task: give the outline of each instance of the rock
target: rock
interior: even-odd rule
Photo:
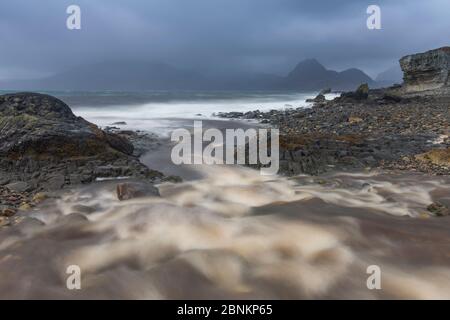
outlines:
[[[115,122],[110,125],[126,125],[128,124],[124,121],[118,121],[120,122]]]
[[[32,199],[33,202],[36,203],[40,203],[47,199],[48,199],[48,197],[47,193],[42,192],[38,192],[40,193],[35,194]]]
[[[428,206],[427,209],[430,212],[434,215],[439,216],[437,217],[449,216],[450,214],[450,209],[444,205],[438,202],[435,202]]]
[[[97,178],[94,171],[97,167],[109,165],[116,167],[120,167],[130,175],[136,178],[146,178],[149,173],[149,169],[139,162],[138,158],[133,156],[134,146],[124,137],[111,132],[106,132],[80,117],[75,116],[67,105],[60,100],[48,95],[33,93],[17,93],[17,94],[0,95],[0,177],[7,177],[0,182],[12,184],[9,181],[27,181],[29,187],[24,182],[12,185],[17,192],[36,190],[34,189],[57,190],[67,185],[91,182]]]
[[[30,190],[31,188],[31,187],[28,183],[21,181],[17,182],[16,182],[6,185],[6,187],[12,191],[17,192],[25,192]]]
[[[326,98],[324,94],[321,93],[318,95],[313,99],[307,99],[306,102],[311,103],[318,103],[326,101]]]
[[[15,215],[16,214],[16,210],[12,208],[5,208],[1,210],[0,215],[0,216],[7,217],[11,217]]]
[[[369,96],[369,87],[367,83],[365,84],[361,84],[357,89],[355,92],[346,92],[341,95],[341,98],[345,100],[367,100]]]
[[[65,182],[65,176],[63,175],[56,175],[58,176],[53,176],[49,178],[45,184],[46,188],[49,190],[58,190],[62,188],[64,186]]]
[[[18,209],[21,211],[28,211],[32,209],[31,205],[27,203],[24,203],[20,205]]]
[[[155,187],[149,183],[137,182],[129,183],[122,183],[117,185],[116,190],[117,196],[120,201],[131,200],[129,199],[144,197],[150,197],[159,196],[159,190]]]
[[[0,216],[0,227],[10,226],[9,225],[11,224],[9,219],[6,217]]]
[[[183,179],[181,177],[177,176],[174,176],[173,175],[165,177],[160,181],[163,182],[179,183],[183,182]]]
[[[398,103],[402,101],[402,97],[398,95],[387,93],[385,94],[384,94],[382,99],[387,102],[393,102]]]
[[[91,214],[95,212],[97,210],[94,208],[89,206],[81,205],[76,205],[72,207],[72,210],[75,212],[85,214]]]
[[[444,47],[437,49],[428,51],[424,53],[420,53],[403,57],[399,62],[404,74],[404,86],[407,91],[421,91],[435,89],[450,85],[449,79],[450,71],[450,47]]]
[[[369,88],[368,84],[363,84],[359,86],[355,92],[355,98],[358,99],[363,100],[368,98],[369,94]]]
[[[319,94],[320,95],[324,95],[328,94],[332,92],[332,89],[330,88],[325,88],[327,89],[323,89]]]
[[[348,121],[350,124],[354,124],[359,123],[365,121],[362,118],[354,116],[350,116],[348,120]]]
[[[447,149],[434,149],[422,154],[416,156],[416,159],[423,162],[429,162],[436,165],[440,165],[448,167],[450,167],[450,148],[445,148]]]

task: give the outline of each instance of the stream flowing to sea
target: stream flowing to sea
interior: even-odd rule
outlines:
[[[355,172],[335,172],[317,177],[305,176],[290,177],[261,176],[259,171],[239,166],[199,166],[187,168],[176,168],[169,163],[170,146],[162,144],[160,148],[143,156],[141,160],[151,168],[181,175],[186,181],[177,184],[165,183],[158,185],[161,197],[138,198],[123,202],[117,199],[114,181],[104,181],[64,192],[22,217],[23,222],[0,232],[0,274],[9,276],[0,278],[0,298],[115,299],[311,299],[320,298],[355,299],[406,298],[419,299],[450,298],[450,218],[434,218],[426,214],[426,207],[434,201],[450,204],[450,178],[411,173],[373,171]],[[237,94],[232,98],[205,97],[198,94],[195,99],[174,99],[141,103],[142,96],[131,98],[125,109],[127,98],[102,97],[93,93],[61,96],[77,114],[101,126],[123,121],[122,129],[147,130],[158,134],[164,142],[172,129],[179,127],[188,127],[191,120],[201,118],[210,126],[228,127],[237,124],[212,118],[212,112],[297,107],[307,107],[304,99],[315,95],[283,94]],[[66,267],[77,264],[82,270],[82,290],[66,289]],[[376,265],[381,271],[381,290],[370,290],[367,286],[367,267]]]

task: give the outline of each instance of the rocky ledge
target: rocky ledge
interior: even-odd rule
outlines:
[[[431,50],[424,53],[420,53],[403,57],[399,62],[404,73],[404,87],[406,91],[418,91],[431,90],[446,87],[450,87],[450,46],[437,49]]]
[[[105,178],[129,177],[153,181],[164,177],[161,173],[149,169],[140,163],[133,146],[124,136],[102,130],[95,125],[73,114],[70,108],[63,102],[51,96],[33,93],[20,93],[0,96],[0,197],[2,208],[6,206],[16,208],[31,200],[40,191],[58,190],[70,186],[92,182],[98,179]]]

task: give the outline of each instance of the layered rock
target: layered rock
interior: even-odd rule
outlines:
[[[449,78],[450,74],[450,47],[444,47],[423,53],[416,54],[403,57],[400,61],[400,64],[404,74],[404,86],[407,91],[420,91],[431,90],[440,88],[450,86]]]
[[[160,174],[151,171],[139,162],[137,158],[133,157],[133,145],[125,139],[112,133],[105,132],[93,124],[73,114],[70,108],[63,102],[48,95],[32,93],[20,93],[0,96],[0,184],[7,185],[21,181],[26,183],[31,190],[40,189],[58,189],[64,186],[89,182],[101,177],[116,177],[120,176],[147,177]]]

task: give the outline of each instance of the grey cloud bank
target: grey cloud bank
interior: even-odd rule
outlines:
[[[420,0],[376,1],[382,10],[382,30],[368,30],[366,26],[366,9],[373,1],[355,0],[343,1],[259,0],[182,0],[120,1],[116,0],[78,1],[45,0],[39,1],[5,0],[0,3],[0,79],[34,78],[60,72],[77,66],[106,61],[137,61],[162,62],[186,69],[206,73],[231,73],[264,72],[285,75],[301,60],[307,58],[316,58],[329,68],[340,70],[353,67],[360,68],[373,77],[397,63],[398,59],[404,55],[446,45],[449,41],[450,21],[448,17],[450,2],[446,0]],[[82,30],[72,31],[66,29],[66,7],[75,3],[82,8]]]

